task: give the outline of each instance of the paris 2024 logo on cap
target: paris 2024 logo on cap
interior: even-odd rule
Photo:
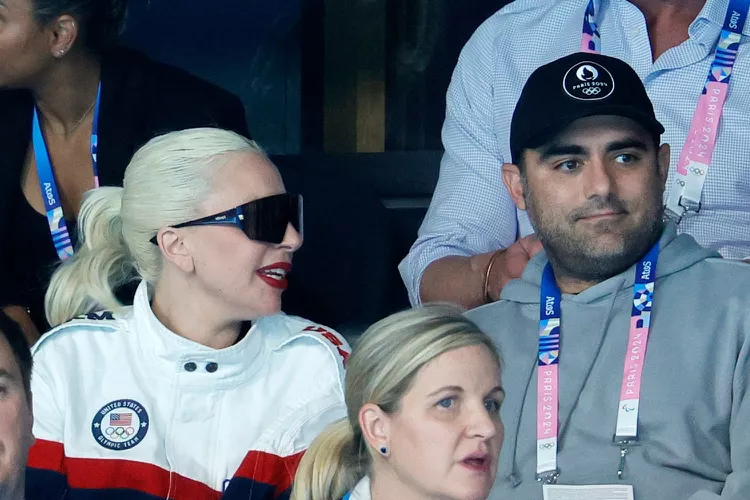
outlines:
[[[610,96],[614,90],[615,86],[614,80],[610,72],[604,67],[596,62],[584,61],[576,64],[567,71],[562,82],[563,88],[568,95],[574,99],[586,101],[601,100]]]

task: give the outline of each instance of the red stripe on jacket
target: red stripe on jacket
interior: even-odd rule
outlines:
[[[200,482],[166,470],[153,464],[119,459],[104,459],[66,458],[66,465],[69,487],[75,489],[129,489],[163,498],[178,498],[182,500],[217,500],[221,497],[221,493]]]
[[[163,498],[180,498],[180,500],[220,500],[221,493],[200,482],[171,472],[171,488],[170,484],[170,472],[156,465],[122,459],[84,458],[64,457],[64,446],[60,443],[38,439],[29,452],[28,467],[52,471],[65,475],[69,488],[82,489],[129,489]],[[274,486],[276,497],[291,488],[297,468],[304,452],[284,457],[260,451],[250,451],[245,457],[234,476]]]
[[[58,442],[36,439],[34,444],[30,449],[27,463],[29,467],[47,470],[63,474],[65,474],[64,464],[65,460],[63,444]]]
[[[264,452],[256,451],[252,451],[248,453],[238,469],[234,477],[239,477],[275,486],[275,496],[279,496],[284,492],[291,487],[298,467],[304,453],[304,451],[296,454],[284,457]]]

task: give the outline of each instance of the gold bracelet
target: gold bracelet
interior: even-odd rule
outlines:
[[[484,293],[485,303],[489,303],[494,302],[490,296],[490,278],[491,272],[497,257],[505,251],[505,249],[500,249],[495,252],[491,257],[489,262],[485,273],[484,284]]]

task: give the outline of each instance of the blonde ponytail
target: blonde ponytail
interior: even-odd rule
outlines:
[[[122,306],[112,292],[127,282],[138,278],[153,286],[161,276],[163,261],[159,247],[150,242],[160,229],[203,216],[202,204],[214,190],[214,181],[222,178],[220,174],[225,155],[238,152],[247,152],[264,155],[262,149],[255,143],[233,132],[214,128],[199,128],[172,132],[152,139],[135,153],[125,172],[123,188],[103,187],[87,193],[79,213],[78,248],[75,255],[66,261],[55,271],[45,298],[47,320],[53,327],[95,309],[115,309]]]
[[[297,470],[290,500],[322,500],[341,499],[366,474],[360,462],[360,448],[348,419],[344,418],[329,425],[327,429],[316,438],[305,453]]]
[[[87,192],[80,210],[78,222],[78,248],[74,256],[66,260],[54,273],[45,297],[45,305],[47,320],[54,327],[80,315],[96,309],[115,309],[122,306],[113,293],[115,289],[134,278],[135,274],[134,266],[127,247],[123,239],[120,212],[122,204],[123,188],[115,187],[104,187]]]

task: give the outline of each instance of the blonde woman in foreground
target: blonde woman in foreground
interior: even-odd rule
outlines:
[[[487,498],[497,472],[497,459],[503,439],[503,426],[498,413],[504,396],[500,378],[500,360],[493,342],[458,310],[447,305],[429,305],[393,315],[379,322],[366,331],[350,357],[346,380],[346,400],[348,417],[332,425],[313,442],[300,463],[292,493],[292,500],[432,500],[482,500]]]

